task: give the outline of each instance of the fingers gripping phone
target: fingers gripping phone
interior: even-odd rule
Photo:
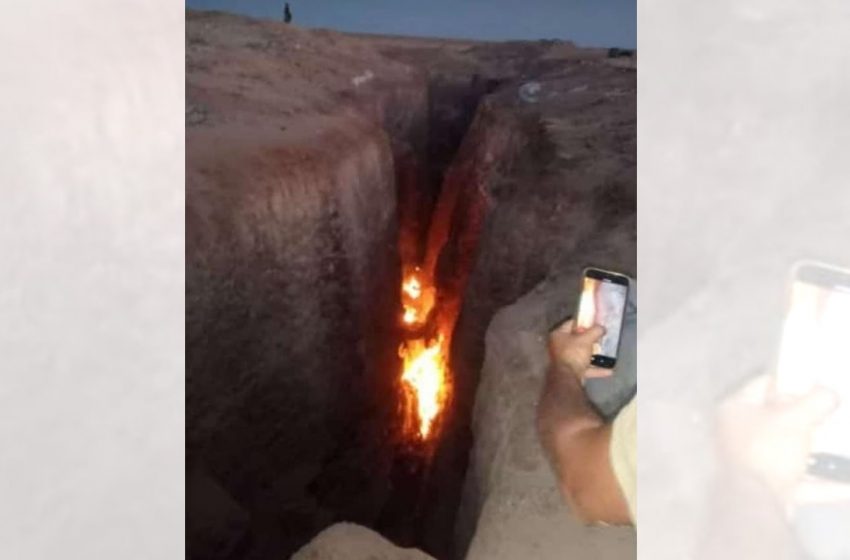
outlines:
[[[576,326],[582,330],[598,324],[605,328],[606,333],[594,346],[591,364],[599,368],[612,369],[616,366],[629,289],[629,278],[625,275],[596,268],[586,268],[583,273],[581,292],[576,317]]]
[[[778,396],[805,394],[816,386],[823,386],[836,394],[841,402],[840,406],[813,434],[808,473],[823,478],[850,483],[850,394],[850,366],[847,357],[847,348],[850,343],[850,271],[815,262],[800,262],[793,268],[788,297],[789,301],[783,325],[776,374],[775,390]]]

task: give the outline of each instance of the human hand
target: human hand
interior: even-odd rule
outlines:
[[[569,320],[552,331],[549,338],[549,350],[552,363],[560,370],[566,370],[577,378],[581,384],[588,377],[598,377],[610,375],[610,371],[590,366],[594,344],[598,342],[606,332],[603,326],[595,325],[587,329],[577,328],[573,320]]]

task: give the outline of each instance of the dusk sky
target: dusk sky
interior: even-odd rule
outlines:
[[[567,39],[585,46],[616,46],[630,48],[636,47],[636,0],[349,0],[291,0],[290,4],[295,24],[307,27],[322,27],[346,31],[423,36],[470,38],[493,40],[526,39]],[[275,0],[187,0],[187,7],[198,9],[212,9],[240,13],[265,19],[281,19],[284,2]]]

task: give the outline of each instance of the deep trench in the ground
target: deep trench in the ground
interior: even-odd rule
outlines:
[[[474,244],[465,227],[465,209],[476,210],[468,195],[469,139],[485,99],[498,83],[461,79],[430,83],[424,112],[418,94],[403,89],[378,134],[373,123],[341,129],[298,148],[316,150],[311,158],[280,150],[249,157],[218,156],[205,164],[201,187],[189,191],[187,231],[187,391],[187,558],[210,560],[259,560],[288,557],[335,522],[352,522],[372,528],[400,546],[419,548],[441,560],[456,558],[455,527],[472,438],[469,427],[475,384],[454,379],[454,347],[447,357],[453,392],[440,414],[432,437],[424,444],[402,429],[399,381],[403,369],[398,346],[412,335],[400,324],[402,268],[413,263],[429,267],[439,296],[426,331],[442,320],[453,329],[463,293],[461,279],[474,263],[469,254],[458,259],[457,232],[467,247]],[[416,123],[395,128],[391,122]]]
[[[420,548],[439,560],[461,558],[476,532],[486,539],[490,512],[483,507],[502,486],[489,484],[500,464],[507,422],[493,416],[493,409],[512,415],[517,401],[501,392],[499,364],[486,363],[484,350],[511,351],[485,342],[493,315],[544,280],[570,277],[583,262],[632,270],[634,184],[633,115],[633,79],[619,70],[580,61],[543,76],[540,102],[522,99],[521,90],[539,68],[509,61],[532,56],[515,45],[463,48],[461,59],[431,60],[432,49],[391,49],[409,68],[383,72],[364,85],[344,80],[315,106],[300,101],[316,84],[305,67],[305,90],[277,98],[284,83],[256,80],[256,90],[241,91],[247,81],[230,79],[223,69],[241,70],[242,57],[212,73],[220,55],[199,42],[192,50],[199,61],[188,96],[209,118],[187,126],[186,237],[186,451],[187,557],[194,560],[259,560],[287,558],[312,541],[303,558],[336,534],[322,531],[345,521],[372,528],[399,545]],[[410,334],[401,324],[403,265],[423,263],[439,294],[437,309],[453,320],[448,362],[453,391],[426,450],[402,430],[399,347]],[[268,75],[288,78],[289,65]],[[272,48],[266,62],[285,60]],[[323,34],[315,48],[333,44]],[[521,391],[536,392],[530,378]]]
[[[418,547],[440,559],[454,556],[454,516],[459,506],[469,444],[468,426],[459,423],[457,419],[467,416],[455,410],[459,403],[472,402],[472,398],[458,399],[452,394],[443,404],[433,432],[425,442],[410,433],[400,433],[394,452],[389,480],[393,489],[375,524],[376,529],[398,545]],[[447,211],[439,198],[447,194],[444,184],[447,170],[456,162],[459,149],[474,118],[479,102],[493,83],[482,88],[450,87],[440,90],[431,88],[426,152],[420,160],[425,162],[424,169],[412,170],[405,167],[410,162],[396,159],[399,217],[399,248],[403,279],[405,270],[424,270],[424,281],[436,288],[436,303],[424,326],[412,333],[401,328],[399,334],[402,341],[421,336],[433,337],[441,328],[450,339],[457,316],[441,318],[441,312],[449,301],[460,299],[461,293],[447,293],[452,287],[449,281],[444,287],[426,263],[430,260],[436,262],[443,247],[433,241],[431,233],[437,221],[449,216],[436,216],[437,208]],[[457,390],[452,378],[451,358],[448,354],[448,392]],[[440,106],[451,105],[455,110],[450,118],[441,117]],[[442,277],[455,277],[469,270],[441,270]],[[471,267],[472,262],[463,262],[461,266]]]
[[[400,325],[386,343],[393,349],[412,337],[430,337],[442,329],[447,337],[451,337],[462,301],[462,288],[456,279],[468,275],[473,264],[471,259],[452,259],[436,271],[444,241],[433,231],[441,227],[454,231],[463,230],[463,210],[456,200],[447,203],[445,196],[450,196],[447,173],[451,167],[461,164],[459,153],[482,99],[496,88],[497,82],[476,82],[472,84],[431,86],[429,92],[429,115],[424,153],[395,157],[398,216],[400,275],[412,266],[422,267],[436,289],[436,303],[425,325],[412,333]],[[400,417],[404,415],[400,383],[401,363],[390,363],[388,372],[380,372],[379,377],[392,377],[392,398],[399,413],[391,416],[394,425],[383,433],[389,433],[391,459],[388,478],[389,491],[377,517],[367,524],[398,545],[419,548],[441,560],[458,557],[455,542],[455,517],[459,507],[472,439],[469,425],[470,411],[459,407],[471,408],[475,396],[456,394],[461,390],[475,392],[470,384],[454,384],[451,352],[446,356],[451,394],[437,418],[435,430],[425,442],[401,428]]]
[[[436,303],[424,330],[432,335],[440,328],[451,339],[458,310],[445,312],[448,307],[457,307],[462,296],[459,285],[451,280],[469,273],[472,261],[457,261],[436,273],[436,264],[443,249],[438,236],[433,235],[441,220],[458,220],[458,213],[441,197],[452,196],[446,183],[448,169],[457,163],[459,150],[474,119],[480,100],[496,86],[491,83],[475,89],[464,87],[431,88],[430,102],[424,173],[417,175],[398,167],[399,247],[403,270],[414,266],[425,271],[426,282],[432,282],[436,291]],[[437,418],[436,429],[427,442],[420,441],[408,434],[401,434],[401,443],[396,446],[389,480],[393,489],[374,527],[397,544],[417,547],[440,559],[457,557],[454,539],[455,516],[459,506],[472,437],[466,420],[471,412],[456,409],[474,401],[474,395],[451,394]],[[447,374],[451,392],[458,391],[464,386],[454,383],[451,353],[449,351]],[[445,118],[439,108],[448,104],[455,109],[450,118]],[[402,341],[411,335],[401,330]]]

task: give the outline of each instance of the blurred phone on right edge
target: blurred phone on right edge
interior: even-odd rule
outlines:
[[[808,474],[837,482],[850,483],[850,356],[850,271],[824,264],[806,261],[794,265],[789,292],[789,302],[783,325],[776,374],[776,392],[778,396],[807,394],[814,386],[822,386],[834,392],[841,399],[841,405],[813,434]]]

